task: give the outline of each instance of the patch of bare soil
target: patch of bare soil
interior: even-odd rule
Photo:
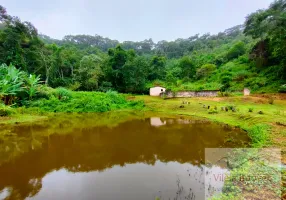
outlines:
[[[127,100],[135,100],[136,97],[134,96],[129,96],[128,95]]]
[[[281,134],[284,129],[285,131],[285,127],[283,126],[277,125],[276,123],[272,123],[272,134],[273,146],[281,148],[281,160],[283,164],[286,164],[286,135],[282,134]]]
[[[227,97],[196,97],[196,99],[200,100],[204,100],[209,101],[209,100],[217,102],[224,101],[229,98]]]
[[[5,121],[11,119],[10,117],[0,117],[0,122],[3,121]]]
[[[269,98],[260,97],[254,96],[244,96],[243,98],[242,96],[242,101],[245,102],[251,102],[261,104],[267,104],[269,102]]]
[[[273,94],[255,94],[251,96],[267,99],[272,98],[273,98],[277,100],[286,100],[286,93],[275,93]]]

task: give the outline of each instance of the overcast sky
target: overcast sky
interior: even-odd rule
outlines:
[[[274,0],[0,0],[0,4],[6,8],[8,13],[13,16],[19,16],[22,21],[31,21],[40,32],[54,38],[60,39],[64,36],[70,34],[86,34],[93,35],[97,34],[102,36],[121,41],[140,41],[151,38],[155,41],[164,40],[173,40],[179,38],[186,38],[197,33],[203,34],[208,32],[213,33],[217,33],[238,24],[242,24],[247,15],[259,9],[266,8]]]

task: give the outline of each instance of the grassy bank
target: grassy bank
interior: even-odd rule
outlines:
[[[136,96],[135,100],[140,100],[144,101],[147,108],[153,111],[173,114],[203,117],[211,120],[228,124],[246,130],[251,138],[253,147],[276,147],[282,149],[283,162],[286,163],[286,125],[286,101],[284,100],[285,96],[279,96],[274,97],[264,96],[254,96],[244,97],[240,96],[234,97],[210,98],[180,98],[164,100],[158,97],[142,96]],[[184,100],[186,104],[182,104]],[[229,111],[225,111],[227,107]],[[221,110],[223,106],[224,111]]]
[[[59,96],[59,95],[52,96],[35,101],[32,101],[27,104],[28,110],[42,113],[47,112],[61,112],[65,113],[98,112],[105,112],[114,110],[125,109],[141,109],[144,105],[143,101],[131,101],[127,100],[126,95],[120,94],[113,91],[104,93],[100,92],[69,92]]]
[[[67,90],[63,88],[59,88],[40,95],[38,96],[42,97],[34,100],[24,101],[10,106],[6,106],[3,104],[0,105],[0,123],[10,123],[14,121],[20,121],[18,122],[37,120],[39,115],[46,116],[52,113],[82,113],[97,112],[99,113],[117,110],[136,110],[144,108],[144,101],[132,101],[128,100],[126,95],[121,94],[112,91],[104,93],[100,92],[74,92]],[[23,106],[19,106],[20,103]]]

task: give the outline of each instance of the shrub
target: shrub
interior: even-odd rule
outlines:
[[[229,51],[228,51],[226,56],[228,60],[233,60],[231,59],[237,58],[245,53],[245,44],[241,41],[238,42],[231,47]]]
[[[216,65],[212,64],[206,64],[201,67],[202,68],[197,69],[196,76],[198,79],[210,76],[216,68]]]
[[[227,106],[229,110],[234,110],[235,108],[235,106],[233,105],[229,105]]]
[[[264,114],[264,112],[263,111],[259,111],[258,114]]]
[[[133,108],[139,109],[144,107],[144,102],[140,101],[127,101],[124,95],[118,93],[113,91],[110,91],[106,93],[98,92],[76,92],[72,93],[69,91],[70,94],[72,94],[72,98],[68,98],[64,101],[53,95],[53,96],[48,99],[42,99],[32,102],[28,107],[39,107],[40,111],[47,112],[78,112],[76,113],[83,112],[105,112],[118,109]]]
[[[0,104],[0,117],[5,117],[15,113],[15,111],[9,106],[5,106],[4,104]]]
[[[161,98],[165,100],[166,98],[167,100],[167,97],[166,92],[163,92],[161,96]]]
[[[38,99],[42,98],[49,99],[53,94],[55,89],[52,88],[45,85],[41,85],[37,88],[37,92],[36,97]]]
[[[22,71],[11,64],[8,67],[6,64],[2,64],[1,66],[0,64],[0,98],[4,100],[4,104],[7,105],[12,105],[12,104],[21,102],[26,99],[30,100],[35,97],[38,91],[37,90],[38,87],[40,82],[40,76],[32,75],[28,75],[26,72]]]
[[[249,63],[249,56],[247,55],[243,55],[239,57],[238,57],[237,61],[240,63]]]
[[[64,101],[70,98],[71,98],[71,91],[70,91],[67,89],[60,87],[56,89],[55,89],[53,94],[60,100]]]
[[[248,109],[249,112],[253,112],[254,109],[252,108],[248,108]]]
[[[35,96],[36,96],[37,92],[38,92],[37,87],[39,86],[40,80],[40,74],[39,76],[33,75],[29,75],[29,76],[25,78],[25,91],[28,95],[30,100]]]
[[[250,72],[246,70],[242,70],[242,71],[237,72],[234,78],[234,80],[238,81],[242,81],[250,76],[252,74]]]
[[[217,114],[218,112],[218,111],[212,108],[208,111],[208,114]]]
[[[286,84],[285,84],[281,86],[280,87],[278,91],[281,93],[286,93]]]
[[[109,90],[109,91],[106,92],[107,98],[108,98],[110,99],[112,103],[117,104],[122,104],[126,103],[126,100],[123,95],[118,94],[118,92]]]
[[[14,66],[12,65],[7,66],[6,64],[2,64],[1,66],[0,64],[0,98],[3,99],[5,104],[8,105],[12,105],[16,99],[17,95],[20,93],[24,91],[24,80],[27,75],[27,74],[22,71],[21,71]]]
[[[223,91],[226,91],[230,86],[230,84],[232,80],[232,74],[228,72],[226,72],[222,74],[220,80],[221,78],[221,83],[222,85],[220,89]]]
[[[264,124],[258,124],[254,126],[248,131],[248,134],[252,141],[252,145],[255,147],[261,147],[265,145],[267,141],[269,136],[268,134],[269,126]]]
[[[222,92],[221,90],[218,94],[219,97],[228,97],[232,96],[232,93],[228,91]]]
[[[110,82],[103,81],[101,85],[98,90],[102,92],[106,92],[113,89],[112,87],[112,83]],[[151,87],[150,85],[148,88],[148,90],[150,86]]]
[[[81,83],[76,81],[76,82],[73,83],[69,85],[68,89],[74,91],[78,90],[81,86]]]

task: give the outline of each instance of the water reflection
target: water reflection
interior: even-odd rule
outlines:
[[[166,121],[162,121],[160,117],[151,117],[150,120],[151,126],[159,127],[160,126],[166,125]]]
[[[129,116],[127,120],[118,122],[115,126],[108,126],[108,119],[94,115],[83,115],[61,119],[55,118],[39,124],[14,126],[11,131],[12,135],[2,140],[0,151],[1,162],[0,169],[0,191],[3,190],[0,197],[4,196],[8,199],[24,199],[28,197],[34,199],[154,199],[158,197],[165,199],[184,198],[189,199],[194,198],[198,199],[204,192],[202,177],[195,177],[195,171],[198,175],[203,168],[204,154],[204,148],[221,147],[239,147],[249,140],[244,132],[226,129],[219,125],[200,121],[185,119],[159,118],[163,125],[153,124],[154,120],[158,122],[158,117],[154,118],[133,118]],[[100,119],[104,120],[107,124],[98,124]]]

